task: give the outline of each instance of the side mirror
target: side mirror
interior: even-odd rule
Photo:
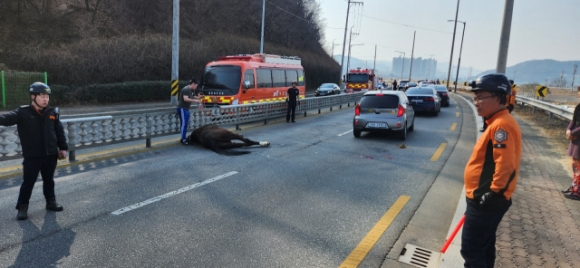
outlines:
[[[243,93],[247,93],[246,92],[250,87],[250,81],[246,80],[245,82],[244,80],[243,86],[244,88]]]

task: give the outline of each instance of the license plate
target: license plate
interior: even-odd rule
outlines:
[[[387,128],[387,125],[384,123],[368,123],[367,126],[369,128]]]
[[[418,102],[416,103],[423,102],[423,100],[419,99],[415,99],[411,101],[416,102]]]

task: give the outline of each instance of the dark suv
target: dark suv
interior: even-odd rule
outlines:
[[[369,91],[364,94],[355,108],[355,115],[353,119],[353,135],[357,138],[361,136],[361,131],[380,132],[393,132],[397,133],[400,139],[405,140],[407,135],[407,131],[414,131],[414,123],[415,113],[404,92],[400,91],[382,90]]]

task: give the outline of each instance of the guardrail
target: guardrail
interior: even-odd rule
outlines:
[[[516,96],[516,103],[521,103],[521,105],[528,105],[532,107],[534,112],[540,109],[548,113],[550,119],[552,119],[555,115],[565,119],[572,120],[573,116],[573,111],[569,110],[568,108],[553,104],[527,97],[520,96]]]
[[[70,162],[76,161],[76,150],[87,148],[141,140],[145,140],[145,147],[151,147],[151,138],[179,134],[179,119],[174,108],[157,108],[155,109],[144,109],[127,111],[73,115],[61,115],[61,121],[65,128],[65,134],[68,140]],[[188,132],[206,124],[235,125],[239,131],[239,124],[263,120],[266,125],[268,120],[286,115],[287,106],[285,102],[269,102],[256,104],[214,107],[200,109],[192,107]],[[342,94],[334,96],[307,98],[301,100],[296,113],[303,113],[306,117],[308,111],[316,111],[320,113],[321,109],[337,107],[340,109],[344,105],[356,104],[360,99],[363,92],[351,94]],[[16,125],[8,127],[0,127],[0,161],[22,158],[22,149],[18,135]]]

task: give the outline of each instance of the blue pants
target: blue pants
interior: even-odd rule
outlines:
[[[28,205],[32,194],[33,189],[39,173],[41,174],[43,182],[43,194],[47,200],[55,197],[55,191],[54,174],[57,164],[57,154],[44,157],[25,157],[23,161],[23,181],[21,186],[16,208],[20,205]]]
[[[496,240],[496,233],[498,226],[504,215],[508,210],[512,203],[511,199],[509,200],[502,199],[496,203],[480,207],[479,201],[467,199],[467,206],[465,214],[465,219],[462,234],[461,254],[465,261],[464,267],[485,267],[487,268],[494,267],[496,252],[495,244]]]
[[[181,139],[182,141],[186,139],[187,135],[189,119],[190,119],[190,114],[189,109],[183,108],[177,108],[177,114],[179,115],[180,121],[180,129]]]

